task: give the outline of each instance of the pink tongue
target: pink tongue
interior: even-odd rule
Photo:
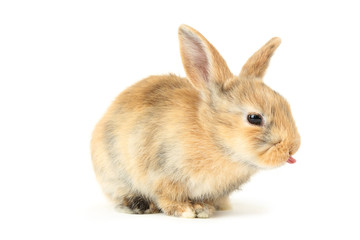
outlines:
[[[286,161],[291,164],[292,164],[296,163],[296,159],[294,159],[294,158],[290,156],[288,160]]]

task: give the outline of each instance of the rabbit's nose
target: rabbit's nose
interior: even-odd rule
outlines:
[[[295,154],[298,150],[300,146],[300,137],[298,136],[296,137],[294,137],[290,143],[289,148],[289,155],[291,156]]]

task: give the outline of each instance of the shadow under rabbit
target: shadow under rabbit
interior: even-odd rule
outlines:
[[[222,211],[216,211],[213,217],[226,217],[230,216],[235,217],[240,217],[246,215],[246,216],[255,215],[262,215],[269,211],[268,210],[265,206],[257,202],[253,202],[242,200],[237,199],[233,199],[232,198],[231,203],[232,208],[228,210]]]

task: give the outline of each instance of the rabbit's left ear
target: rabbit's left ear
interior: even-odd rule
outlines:
[[[233,77],[225,61],[215,48],[207,40],[204,36],[194,29],[186,25],[181,25],[179,28],[179,37],[181,57],[186,74],[191,83],[200,91],[206,90],[212,87],[215,83],[220,86],[224,84],[226,80]]]
[[[281,43],[281,39],[277,37],[274,37],[250,57],[243,67],[240,74],[240,77],[259,79],[262,79],[264,75],[269,64],[271,58],[274,52],[280,44]]]

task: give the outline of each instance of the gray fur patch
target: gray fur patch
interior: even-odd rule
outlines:
[[[169,149],[167,144],[163,142],[164,143],[161,143],[157,152],[156,155],[157,164],[159,168],[163,168],[166,164],[166,163],[168,156]]]
[[[117,142],[115,134],[114,135],[115,125],[110,121],[105,124],[105,128],[104,132],[106,149],[108,154],[110,158],[114,160],[118,158],[119,156],[119,152],[116,148],[116,144]]]

